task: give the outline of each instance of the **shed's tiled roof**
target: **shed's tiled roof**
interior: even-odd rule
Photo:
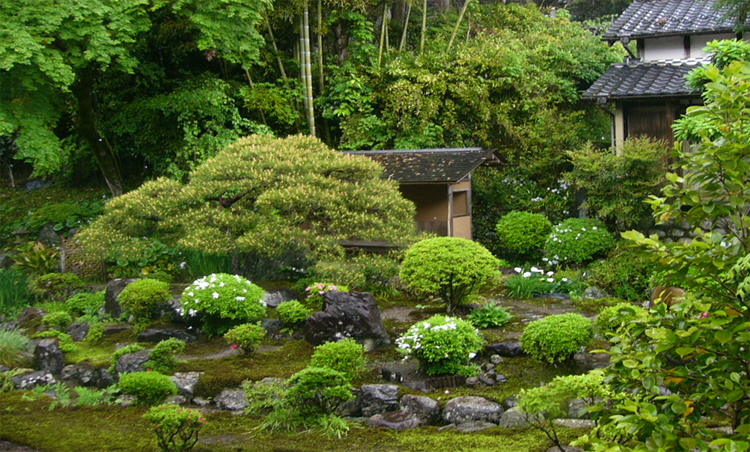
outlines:
[[[455,149],[390,150],[376,151],[359,151],[347,152],[350,154],[363,155],[379,162],[384,168],[383,177],[405,183],[432,183],[437,182],[454,183],[463,179],[487,159],[491,155],[491,151],[486,151],[480,148],[459,148]]]
[[[728,9],[718,9],[714,7],[714,0],[634,0],[632,4],[619,16],[603,35],[603,39],[610,41],[615,41],[624,36],[635,38],[654,36],[697,34],[732,32],[735,24],[734,19],[726,16]]]
[[[708,64],[709,60],[697,59],[673,60],[613,64],[582,96],[586,99],[593,99],[605,97],[609,99],[635,98],[646,97],[678,97],[687,96],[698,97],[699,93],[687,86],[685,76],[699,65]]]

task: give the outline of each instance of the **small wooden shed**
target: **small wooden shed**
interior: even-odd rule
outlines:
[[[493,158],[492,151],[487,151],[480,148],[454,148],[446,149],[394,150],[370,151],[353,151],[349,154],[366,156],[380,163],[384,169],[383,177],[399,182],[402,195],[416,204],[416,219],[417,231],[430,231],[439,235],[472,239],[471,172],[488,159]]]

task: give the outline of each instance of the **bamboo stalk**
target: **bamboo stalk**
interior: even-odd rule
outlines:
[[[386,23],[387,3],[384,3],[383,15],[382,19],[381,28],[381,33],[379,47],[378,59],[377,66],[379,69],[381,65],[381,61],[383,53],[383,49],[385,41],[386,27]]]
[[[303,31],[304,35],[303,40],[304,65],[306,66],[305,73],[306,80],[304,84],[306,92],[307,102],[307,113],[311,136],[316,137],[316,132],[315,123],[312,82],[312,75],[309,26],[309,5],[306,1],[303,14]]]
[[[319,88],[319,95],[322,95],[324,88],[324,68],[322,36],[322,0],[317,0],[317,40],[318,50]]]
[[[270,22],[266,16],[266,22],[268,31],[272,46],[276,55],[277,62],[280,70],[281,75],[285,85],[288,85],[288,80],[287,75],[280,57],[280,55],[270,23]]]
[[[457,22],[455,26],[446,50],[450,51],[460,25],[461,21],[462,21],[468,6],[471,0],[465,0],[464,4],[460,12]]]
[[[399,52],[402,52],[404,47],[407,34],[408,25],[409,25],[410,14],[412,6],[412,2],[408,2],[410,3],[407,3],[407,10],[406,17],[403,28],[401,40],[399,46]]]
[[[425,38],[426,30],[427,7],[427,0],[423,0],[423,8],[421,33],[420,44],[420,56],[424,51]]]

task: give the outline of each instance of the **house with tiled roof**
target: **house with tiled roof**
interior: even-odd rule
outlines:
[[[709,41],[736,38],[734,20],[727,16],[727,10],[715,8],[715,0],[635,0],[603,35],[603,39],[613,45],[620,44],[630,53],[623,63],[614,64],[583,94],[583,98],[595,101],[612,113],[612,145],[620,145],[627,137],[648,136],[658,138],[673,144],[674,139],[671,127],[674,121],[684,114],[688,106],[701,104],[700,93],[689,88],[684,77],[697,66],[709,62],[711,56],[704,54],[703,49]],[[635,43],[635,54],[631,49]]]
[[[353,151],[348,154],[365,156],[380,163],[383,168],[383,178],[397,181],[402,195],[416,204],[416,220],[417,230],[433,232],[440,236],[461,237],[472,240],[471,172],[487,161],[494,158],[492,152],[477,148],[454,148],[447,149],[392,150],[370,151]]]

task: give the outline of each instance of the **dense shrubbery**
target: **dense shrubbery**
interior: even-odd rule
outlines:
[[[186,452],[192,449],[199,439],[199,432],[206,423],[205,419],[200,411],[182,407],[170,403],[152,408],[142,417],[153,425],[153,429],[162,452]]]
[[[328,342],[316,347],[310,362],[310,367],[329,368],[341,372],[350,381],[362,374],[364,370],[365,360],[363,347],[353,339],[348,338],[335,342]]]
[[[300,302],[296,300],[292,300],[280,304],[277,308],[277,312],[280,318],[287,328],[294,329],[302,325],[309,316],[313,314],[313,311],[305,306]]]
[[[181,362],[176,355],[183,353],[185,346],[185,342],[175,338],[171,338],[158,342],[151,351],[149,355],[149,361],[143,364],[145,368],[164,374],[171,373],[178,367]]]
[[[76,291],[84,289],[86,285],[78,276],[72,273],[49,273],[39,277],[32,281],[31,289],[41,296],[54,302],[62,302],[66,300]]]
[[[647,258],[631,247],[617,245],[609,252],[606,259],[593,263],[588,269],[588,284],[596,286],[615,297],[631,301],[643,301],[648,299],[652,277],[656,266],[653,261]]]
[[[195,281],[183,291],[181,302],[181,314],[186,317],[202,316],[204,323],[204,332],[211,335],[222,334],[234,325],[245,323],[262,318],[266,311],[263,299],[264,290],[241,276],[220,273],[206,276]]]
[[[13,317],[32,301],[28,286],[28,278],[20,271],[12,268],[8,269],[4,268],[0,270],[0,319],[7,317]]]
[[[73,322],[73,318],[68,312],[64,311],[58,311],[54,312],[51,312],[45,315],[41,320],[42,324],[51,327],[63,330],[69,326]]]
[[[155,317],[159,306],[164,304],[171,299],[171,295],[168,284],[164,282],[152,279],[141,279],[128,284],[120,294],[117,299],[127,314],[134,316],[137,322],[145,322]]]
[[[317,417],[332,414],[340,404],[353,398],[351,385],[344,373],[328,368],[308,367],[292,376],[288,381],[289,387],[285,394],[286,405],[303,417]]]
[[[398,351],[406,357],[415,357],[419,362],[421,371],[429,375],[450,374],[475,375],[479,370],[477,366],[469,364],[470,360],[482,349],[483,340],[478,330],[469,322],[458,318],[436,315],[424,321],[414,324],[409,330],[396,340]]]
[[[552,224],[545,215],[537,213],[512,211],[500,219],[496,228],[500,245],[514,255],[519,262],[529,258],[533,258],[535,254],[540,253],[552,228]]]
[[[568,314],[551,315],[529,323],[522,334],[520,339],[522,350],[537,360],[553,363],[564,361],[572,356],[589,343],[593,336],[593,328],[591,320],[577,313],[566,313]]]
[[[500,261],[481,245],[465,239],[454,237],[439,237],[420,241],[408,249],[401,267],[400,276],[403,282],[413,290],[426,295],[438,296],[445,302],[449,315],[469,295],[492,282],[499,274]]]
[[[178,389],[174,382],[167,376],[157,372],[152,371],[150,372],[137,372],[121,374],[119,382],[119,389],[125,395],[135,396],[139,404],[152,405],[159,403],[169,396],[177,394]]]
[[[93,316],[98,314],[99,310],[105,303],[105,291],[100,291],[96,293],[81,292],[71,297],[65,301],[66,309],[72,314],[78,316],[84,315],[89,316]]]
[[[603,339],[607,339],[611,336],[618,332],[621,327],[640,317],[644,309],[627,302],[623,302],[616,305],[608,307],[600,311],[594,321],[594,326],[597,336]]]
[[[232,347],[240,347],[244,353],[249,355],[257,349],[266,334],[266,330],[259,323],[249,323],[236,326],[225,333],[224,338]]]
[[[584,264],[599,256],[603,255],[613,247],[616,241],[607,230],[603,223],[595,219],[581,218],[571,218],[554,227],[545,244],[544,249],[546,256],[552,263],[567,264]]]

